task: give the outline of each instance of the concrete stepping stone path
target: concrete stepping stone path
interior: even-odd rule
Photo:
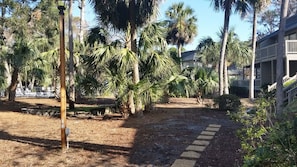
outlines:
[[[210,142],[214,137],[216,133],[217,132],[218,132],[221,127],[221,125],[215,124],[209,124],[207,128],[199,134],[199,136],[194,140],[192,144],[190,144],[180,156],[180,158],[176,159],[174,163],[173,163],[171,167],[194,167],[196,163],[196,161],[200,158],[201,154],[206,148],[210,143]]]

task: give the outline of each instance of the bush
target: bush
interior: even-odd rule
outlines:
[[[297,112],[297,100],[292,102],[292,103],[284,108],[283,112],[275,115],[275,100],[273,97],[269,98],[269,94],[263,94],[256,102],[256,111],[252,113],[247,113],[244,109],[242,112],[232,113],[230,115],[232,119],[242,124],[242,128],[237,133],[241,141],[242,150],[244,154],[244,162],[243,166],[249,167],[260,166],[297,166],[296,156],[297,154]]]
[[[221,110],[228,111],[226,110],[233,111],[238,111],[240,109],[241,103],[239,97],[235,95],[231,94],[224,94],[226,95],[222,95],[214,99],[215,105],[218,105],[220,110]]]
[[[230,89],[229,89],[231,94],[233,94],[243,98],[247,98],[249,95],[249,89],[245,88],[246,87],[231,86],[230,85]]]

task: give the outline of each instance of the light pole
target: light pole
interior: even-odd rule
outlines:
[[[65,29],[64,22],[64,15],[65,5],[61,5],[59,2],[58,4],[59,13],[60,17],[59,21],[60,41],[60,86],[61,84],[60,93],[60,106],[61,126],[61,145],[62,151],[65,151],[67,148],[67,135],[66,131],[67,127],[66,116],[66,92],[65,73],[65,32],[64,27]]]

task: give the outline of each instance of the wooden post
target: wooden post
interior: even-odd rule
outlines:
[[[65,74],[65,39],[64,20],[64,13],[65,7],[63,6],[58,6],[60,18],[60,22],[59,26],[60,30],[60,82],[61,86],[60,91],[60,105],[61,125],[61,145],[62,151],[65,151],[67,147],[66,132],[66,128],[67,124],[66,119],[66,93]]]

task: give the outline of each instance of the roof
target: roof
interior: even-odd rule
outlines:
[[[182,61],[191,61],[196,60],[195,56],[197,51],[196,50],[192,50],[190,51],[182,52],[181,55]]]
[[[293,29],[297,28],[297,14],[295,15],[294,15],[288,18],[286,21],[285,31],[289,31]],[[273,32],[270,34],[258,40],[257,42],[261,42],[267,39],[277,36],[278,32],[278,30],[274,32]]]

